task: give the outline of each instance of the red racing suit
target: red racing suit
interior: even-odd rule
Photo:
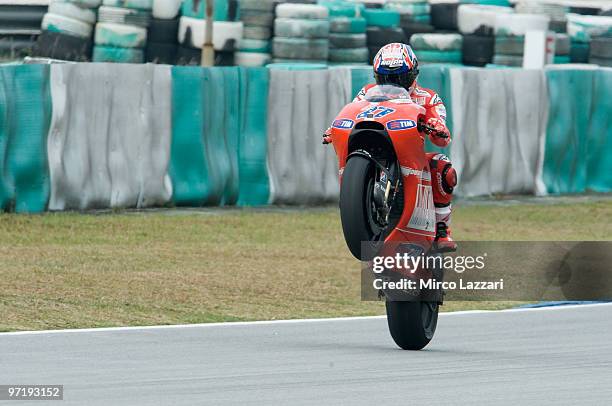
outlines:
[[[450,224],[451,206],[453,190],[457,183],[457,175],[449,158],[443,154],[437,153],[426,153],[427,157],[430,163],[433,185],[433,198],[436,209],[436,221]],[[445,105],[437,93],[429,89],[421,88],[416,83],[410,94],[413,101],[425,108],[426,112],[425,123],[434,119],[449,138],[442,138],[435,135],[430,135],[431,142],[440,147],[446,147],[451,143],[450,132],[446,126],[446,118],[447,114]],[[354,101],[363,101],[368,90],[377,85],[375,84],[367,85],[359,92]]]

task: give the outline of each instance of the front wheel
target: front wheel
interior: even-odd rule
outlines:
[[[388,325],[392,338],[399,347],[405,350],[420,350],[427,346],[432,339],[434,335],[437,325],[439,309],[439,304],[435,302],[392,301],[386,300],[386,308]]]
[[[340,193],[340,212],[343,231],[348,248],[357,259],[367,261],[374,257],[384,240],[385,225],[377,221],[376,208],[373,197],[374,186],[376,181],[376,175],[375,164],[365,157],[357,155],[349,159],[344,170]],[[363,245],[366,250],[362,250],[362,242],[370,242]]]

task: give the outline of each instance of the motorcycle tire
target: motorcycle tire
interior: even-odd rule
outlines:
[[[345,240],[350,251],[358,260],[369,261],[374,257],[384,243],[384,238],[378,238],[384,230],[373,228],[370,205],[374,178],[374,163],[362,156],[357,155],[350,158],[347,163],[343,175],[340,193],[340,209],[341,221]]]
[[[386,303],[386,308],[388,327],[391,335],[395,343],[401,348],[405,350],[420,350],[427,346],[434,336],[437,325],[439,310],[439,304],[435,302],[405,301],[388,301]]]

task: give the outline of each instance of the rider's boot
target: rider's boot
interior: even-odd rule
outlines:
[[[436,230],[435,246],[438,252],[453,252],[457,250],[457,245],[451,236],[450,223],[452,209],[450,203],[448,206],[442,207],[436,207],[436,221],[437,223]]]

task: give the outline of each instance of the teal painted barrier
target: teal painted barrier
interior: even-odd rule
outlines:
[[[572,193],[584,193],[587,189],[587,166],[589,130],[592,117],[594,82],[597,71],[592,69],[578,70],[553,69],[546,71],[550,104],[543,171],[543,180],[549,193],[553,194]]]
[[[419,85],[437,92],[445,105],[447,113],[447,126],[451,132],[452,135],[453,131],[453,124],[451,97],[451,90],[449,68],[447,66],[423,66],[420,70],[418,81]],[[428,136],[426,139],[426,151],[431,152],[440,152],[450,156],[450,147],[442,148],[435,146],[430,140]]]
[[[267,139],[266,132],[268,70],[261,68],[221,68],[205,69],[197,67],[174,67],[172,72],[173,88],[173,131],[170,170],[174,191],[173,202],[180,206],[241,205],[263,205],[269,202],[269,180],[266,167]]]
[[[47,160],[46,143],[51,114],[51,106],[49,84],[49,66],[42,65],[3,66],[0,70],[0,211],[10,211],[35,213],[44,211],[47,206],[50,186]]]
[[[206,153],[213,180],[219,182],[221,195],[220,205],[233,205],[237,203],[239,190],[238,171],[238,149],[240,124],[239,79],[239,68],[220,68],[218,69],[204,69],[204,89],[205,95],[203,108],[205,109],[204,134]]]
[[[352,86],[352,93],[353,97],[357,96],[360,90],[366,85],[374,82],[373,71],[371,66],[367,67],[359,68],[351,68]]]
[[[174,191],[173,198],[174,203],[181,206],[204,206],[230,204],[236,204],[238,197],[238,170],[237,155],[239,107],[238,100],[238,68],[205,69],[197,67],[173,67],[172,73],[173,87],[172,103],[173,109],[173,133],[171,150],[170,175],[172,179]]]
[[[588,134],[588,144],[587,149],[588,153],[587,168],[587,189],[597,192],[612,192],[612,170],[610,170],[610,160],[612,157],[612,101],[610,93],[612,90],[612,69],[599,69],[594,75],[593,98],[592,106],[593,112],[591,119],[591,124]]]
[[[172,103],[173,108],[172,115],[172,135],[170,166],[169,172],[173,183],[173,203],[182,206],[198,206],[211,205],[216,201],[220,201],[220,197],[215,197],[206,157],[203,131],[204,125],[204,110],[203,73],[202,69],[195,67],[186,67],[182,68],[173,68],[172,75],[173,82]]]
[[[267,167],[267,114],[269,79],[268,69],[263,68],[241,68],[240,83],[241,119],[240,123],[239,142],[239,194],[238,205],[247,206],[265,205],[269,202],[270,194],[270,182]]]

